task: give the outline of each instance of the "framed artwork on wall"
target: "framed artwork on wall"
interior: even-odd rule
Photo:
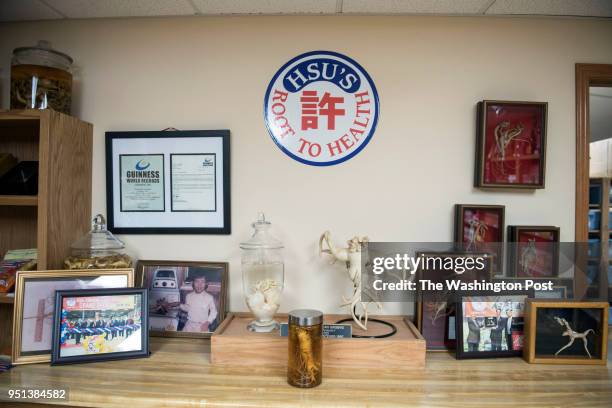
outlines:
[[[108,229],[114,233],[129,234],[231,234],[230,181],[230,130],[204,130],[182,131],[106,132],[106,173]]]
[[[526,323],[528,335],[523,355],[526,361],[530,363],[559,364],[585,364],[606,365],[607,361],[609,302],[586,302],[531,299],[527,302],[526,313]]]
[[[504,220],[505,206],[501,205],[483,205],[455,204],[455,217],[454,240],[459,245],[459,250],[467,252],[479,252],[488,253],[494,257],[492,263],[492,271],[494,275],[502,272],[503,245],[504,231]]]
[[[508,226],[508,276],[527,277],[556,277],[558,274],[559,262],[559,246],[560,228],[552,226]]]
[[[188,337],[209,338],[225,318],[228,286],[228,262],[199,262],[143,260],[138,263],[137,272],[138,281],[142,287],[149,289],[149,302],[148,307],[151,335],[167,337]]]
[[[476,154],[475,186],[483,188],[518,188],[539,189],[545,187],[545,162],[547,119],[547,102],[523,102],[486,100],[478,103],[477,143]]]
[[[92,269],[87,270],[22,271],[17,273],[17,280],[14,305],[13,326],[12,364],[22,364],[46,362],[51,361],[53,319],[55,308],[55,292],[59,290],[122,288],[134,287],[134,269],[116,269],[100,270]],[[92,327],[92,321],[83,319],[79,324],[81,328],[88,329]]]
[[[148,289],[129,288],[123,289],[63,290],[55,292],[55,304],[51,362],[52,365],[148,357],[149,349],[147,302]],[[84,329],[77,327],[85,318],[95,323],[93,327]]]
[[[511,294],[493,294],[489,296],[462,296],[456,307],[457,312],[456,319],[456,326],[457,340],[456,355],[457,359],[510,357],[522,355],[523,344],[525,332],[524,323],[525,303],[529,293],[521,294],[515,292]]]

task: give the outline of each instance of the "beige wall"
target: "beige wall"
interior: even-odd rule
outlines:
[[[263,208],[286,246],[286,294],[282,308],[309,307],[336,312],[341,290],[349,294],[349,283],[339,264],[332,266],[317,257],[316,243],[320,233],[329,228],[340,243],[357,232],[377,241],[446,241],[452,239],[452,210],[455,203],[506,204],[507,224],[560,225],[562,241],[574,239],[574,179],[575,131],[574,66],[576,62],[612,63],[612,21],[583,19],[387,17],[226,17],[71,21],[2,25],[0,30],[3,106],[7,107],[10,54],[13,47],[33,44],[42,37],[74,57],[80,70],[74,113],[95,125],[93,212],[105,212],[104,132],[112,130],[157,130],[172,126],[181,129],[230,129],[232,134],[232,212],[233,232],[231,236],[122,236],[142,259],[228,260],[231,265],[230,310],[245,310],[242,298],[239,243],[250,235],[250,223]],[[291,160],[275,146],[265,129],[262,117],[262,102],[267,83],[282,64],[299,53],[320,49],[342,52],[357,60],[370,73],[380,93],[381,113],[377,131],[369,145],[352,160],[333,167],[313,168]],[[486,192],[472,188],[475,135],[475,102],[484,99],[548,101],[549,106],[546,189],[534,192]],[[408,311],[410,306],[388,306],[386,312]]]

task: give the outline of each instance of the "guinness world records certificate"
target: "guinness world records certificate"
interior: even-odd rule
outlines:
[[[230,147],[228,130],[200,130],[191,131],[106,132],[107,211],[109,231],[122,234],[231,234],[230,187]]]
[[[121,183],[120,187],[121,201],[121,211],[155,211],[164,212],[165,208],[164,179],[164,154],[148,155],[129,155],[120,155],[120,171]]]

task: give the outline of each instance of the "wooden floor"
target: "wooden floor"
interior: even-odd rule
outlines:
[[[146,359],[51,367],[46,364],[20,366],[0,375],[0,406],[6,403],[8,389],[19,387],[49,388],[70,387],[70,405],[126,408],[137,407],[236,407],[240,406],[259,407],[322,406],[347,407],[367,406],[464,407],[612,407],[612,366],[577,366],[531,365],[518,358],[487,360],[455,360],[452,355],[441,353],[428,353],[426,369],[412,372],[324,369],[324,384],[314,389],[302,390],[287,386],[284,369],[240,368],[212,367],[209,362],[210,342],[202,339],[175,339],[151,338],[152,357]]]

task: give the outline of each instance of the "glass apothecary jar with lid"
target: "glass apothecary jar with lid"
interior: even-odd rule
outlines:
[[[270,332],[279,328],[279,323],[274,320],[274,316],[279,309],[282,291],[284,286],[284,264],[282,252],[283,246],[282,242],[272,236],[270,232],[271,223],[266,220],[264,214],[260,213],[257,221],[252,224],[254,231],[252,237],[247,241],[240,244],[242,252],[241,257],[243,280],[243,287],[248,308],[256,318],[248,324],[248,330],[256,332]]]
[[[107,230],[105,218],[101,214],[97,214],[92,221],[92,230],[75,242],[71,247],[71,255],[65,259],[64,264],[65,269],[113,269],[130,268],[134,266],[134,261],[127,251],[124,243]]]
[[[50,42],[40,40],[36,46],[22,47],[14,49],[11,63],[10,102],[11,109],[43,109],[50,108],[69,115],[71,111],[73,77],[72,72],[73,59],[69,56],[52,48]]]

